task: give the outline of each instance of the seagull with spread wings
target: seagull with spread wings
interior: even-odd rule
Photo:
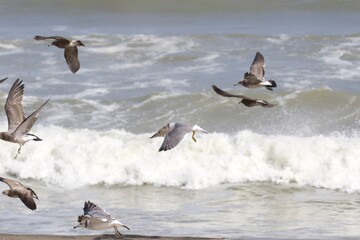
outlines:
[[[24,90],[24,85],[18,78],[12,86],[9,92],[6,102],[5,107],[5,111],[7,116],[8,122],[8,130],[5,132],[0,132],[0,139],[10,142],[17,143],[20,145],[18,152],[15,157],[15,158],[20,154],[21,148],[25,143],[31,140],[36,141],[41,141],[43,140],[33,134],[29,133],[34,124],[38,118],[40,111],[44,105],[48,103],[49,99],[42,104],[39,108],[27,117],[25,115],[22,102],[23,98]]]
[[[238,103],[241,103],[248,107],[259,106],[265,107],[268,108],[273,107],[277,104],[272,104],[264,100],[258,99],[254,99],[247,97],[243,95],[237,95],[226,92],[214,85],[212,85],[213,90],[219,95],[226,97],[232,97],[239,98],[242,100]]]
[[[67,64],[72,73],[76,73],[79,69],[80,67],[80,63],[78,57],[78,51],[77,47],[80,46],[86,46],[79,40],[69,40],[65,38],[58,36],[51,36],[47,37],[43,36],[38,36],[38,35],[34,37],[35,40],[39,40],[54,39],[54,41],[50,44],[48,46],[54,45],[56,47],[64,49],[64,56]]]
[[[114,228],[115,232],[115,239],[118,238],[123,238],[123,235],[119,232],[118,227],[123,227],[129,230],[130,232],[130,228],[123,224],[117,219],[113,217],[107,212],[104,209],[89,201],[88,201],[84,203],[84,205],[83,212],[84,210],[84,215],[79,216],[78,219],[79,225],[73,227],[75,228],[79,227],[83,227],[92,230],[102,230],[110,228]]]
[[[233,85],[243,85],[244,87],[251,88],[265,87],[266,89],[271,90],[277,86],[276,82],[273,80],[265,80],[264,76],[265,74],[265,60],[263,56],[260,52],[257,52],[254,59],[252,64],[250,67],[250,72],[246,72],[244,75],[244,79]]]
[[[3,193],[5,195],[14,198],[20,198],[20,199],[29,209],[34,210],[36,209],[36,204],[34,200],[34,198],[38,199],[38,197],[34,191],[29,187],[23,186],[20,182],[13,180],[0,177],[0,181],[1,181],[7,184],[10,188],[11,189],[4,190]]]
[[[197,125],[190,124],[186,123],[176,123],[172,122],[160,129],[152,136],[149,138],[160,137],[165,137],[161,147],[160,146],[159,152],[162,151],[166,151],[171,149],[175,147],[182,141],[183,141],[188,133],[192,132],[192,138],[195,143],[197,141],[196,140],[194,136],[196,132],[197,131],[205,133],[209,133]]]

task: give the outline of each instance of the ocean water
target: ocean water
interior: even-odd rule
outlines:
[[[153,0],[87,1],[3,0],[0,4],[0,78],[9,77],[0,87],[0,103],[4,104],[11,85],[19,77],[25,84],[24,109],[28,115],[50,96],[52,100],[44,107],[32,131],[45,141],[27,143],[18,158],[14,160],[18,145],[0,141],[0,176],[16,179],[33,188],[39,196],[38,209],[32,213],[19,200],[0,195],[0,233],[9,233],[74,235],[112,233],[114,230],[94,231],[72,228],[81,214],[84,201],[90,200],[104,208],[133,230],[129,234],[218,237],[235,239],[359,239],[360,233],[358,220],[360,203],[360,33],[360,2],[356,0],[275,0],[271,1],[251,0]],[[189,137],[171,151],[157,152],[163,139],[149,139],[159,128],[172,121],[196,123],[210,133],[197,135],[196,144]],[[257,50],[262,52],[266,61],[266,78],[277,81],[278,87],[271,92],[264,89],[249,90],[235,85],[249,68]],[[47,46],[51,41],[34,41],[34,35],[57,35],[81,40],[87,46],[79,48],[80,70],[72,75],[65,62],[62,50]],[[247,108],[230,99],[216,95],[211,88],[212,83],[230,92],[263,99],[278,105],[273,108]],[[0,114],[1,132],[7,129],[7,120],[4,111]],[[8,187],[0,184],[0,191]]]

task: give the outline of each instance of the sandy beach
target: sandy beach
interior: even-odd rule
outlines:
[[[107,234],[105,235],[98,235],[76,236],[72,236],[50,235],[33,235],[7,234],[0,234],[0,240],[46,240],[68,240],[72,239],[81,240],[97,240],[114,239],[114,235]],[[190,240],[202,240],[221,239],[219,238],[212,238],[190,237],[174,237],[152,236],[130,235],[123,235],[126,237],[123,239],[130,239],[139,240],[150,239],[173,240],[179,240],[183,239]]]

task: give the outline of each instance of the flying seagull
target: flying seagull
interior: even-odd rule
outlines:
[[[37,40],[56,39],[52,43],[47,46],[49,46],[53,45],[59,48],[65,49],[64,50],[64,56],[67,64],[72,73],[76,73],[79,69],[80,67],[80,63],[78,57],[78,51],[77,46],[86,46],[79,40],[69,40],[65,38],[58,36],[51,36],[49,37],[39,36],[38,35],[33,38]]]
[[[196,140],[194,136],[196,132],[197,131],[205,133],[209,133],[197,125],[194,125],[186,123],[176,123],[172,122],[160,129],[152,136],[149,138],[160,137],[165,137],[161,147],[160,146],[159,152],[162,151],[166,151],[171,149],[177,146],[185,137],[188,133],[192,132],[192,138],[195,143],[197,141]]]
[[[277,104],[272,104],[264,100],[257,99],[253,99],[242,95],[237,95],[226,92],[218,88],[217,86],[213,85],[212,86],[213,90],[219,95],[226,97],[232,97],[239,98],[242,100],[238,103],[241,103],[248,107],[259,106],[265,107],[268,108],[273,107]]]
[[[17,143],[20,145],[18,152],[15,157],[16,158],[20,154],[21,148],[25,143],[31,140],[36,141],[41,141],[43,140],[33,134],[28,133],[38,118],[40,110],[44,105],[48,103],[49,99],[45,102],[35,111],[26,118],[23,108],[22,102],[24,91],[24,85],[18,78],[12,86],[9,92],[6,102],[5,107],[5,111],[7,116],[8,122],[8,130],[5,132],[0,132],[0,139],[10,142]]]
[[[73,227],[75,228],[79,227],[83,227],[92,230],[101,230],[110,228],[114,228],[115,232],[115,239],[118,238],[123,238],[123,236],[116,227],[123,227],[131,231],[130,228],[123,224],[117,219],[113,217],[102,208],[89,201],[87,201],[84,205],[83,212],[84,210],[84,215],[79,216],[78,219],[79,225]]]
[[[5,190],[4,189],[3,194],[10,197],[15,198],[20,198],[20,199],[29,209],[34,210],[36,209],[36,204],[34,200],[34,198],[38,199],[38,197],[34,191],[29,187],[23,186],[20,182],[13,180],[0,177],[0,181],[1,181],[7,184],[10,188],[11,189]]]
[[[1,83],[8,79],[7,77],[5,78],[0,80],[0,84]]]
[[[273,80],[268,80],[266,81],[264,77],[265,73],[265,60],[263,56],[260,52],[257,52],[254,59],[252,64],[250,67],[250,72],[246,72],[244,75],[244,79],[233,85],[243,85],[244,87],[251,88],[265,87],[266,89],[271,90],[277,86],[276,82]]]

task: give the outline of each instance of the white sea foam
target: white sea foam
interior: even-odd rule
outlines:
[[[25,52],[22,48],[17,46],[13,44],[0,43],[0,48],[2,51],[0,52],[0,56],[5,56],[10,55],[17,54]]]
[[[353,38],[345,38],[341,43],[328,46],[322,48],[319,53],[320,55],[320,59],[326,63],[326,64],[331,65],[331,74],[322,76],[320,77],[327,78],[336,78],[344,80],[356,80],[360,75],[359,71],[360,67],[358,67],[359,63],[358,53],[360,49],[360,45],[358,36]]]
[[[12,50],[17,48],[15,45],[11,44],[0,44],[0,48],[2,48],[8,50]]]
[[[158,152],[162,139],[149,139],[151,133],[135,135],[124,130],[99,131],[84,129],[66,129],[54,126],[44,127],[38,126],[34,128],[34,133],[43,138],[44,142],[32,142],[25,145],[18,159],[14,159],[18,145],[1,141],[0,164],[0,175],[13,174],[21,178],[30,178],[39,180],[66,188],[76,188],[88,185],[100,184],[115,185],[134,185],[151,184],[161,186],[169,186],[182,187],[190,189],[200,189],[224,183],[231,183],[251,181],[268,181],[278,183],[294,182],[298,184],[339,190],[351,192],[360,191],[360,163],[358,159],[360,152],[360,142],[358,137],[330,136],[299,137],[278,135],[279,136],[266,136],[247,131],[241,131],[234,135],[229,135],[221,133],[199,134],[197,144],[188,138],[173,150],[165,152]]]
[[[345,50],[339,49],[332,47],[325,47],[319,52],[324,55],[320,58],[326,63],[336,65],[352,65],[352,63],[348,61],[341,59],[342,56],[348,52]]]
[[[100,54],[110,58],[111,58],[112,62],[115,58],[115,62],[108,66],[109,70],[114,71],[142,67],[151,65],[169,55],[186,52],[193,48],[196,45],[191,38],[169,36],[163,37],[152,35],[133,35],[129,36],[121,35],[117,35],[109,40],[105,43],[100,45],[99,44],[95,44],[88,48],[84,48],[83,51],[92,54]]]
[[[290,38],[290,36],[286,34],[280,34],[279,36],[275,37],[270,37],[266,38],[266,40],[272,43],[277,44],[282,44],[289,40]]]

